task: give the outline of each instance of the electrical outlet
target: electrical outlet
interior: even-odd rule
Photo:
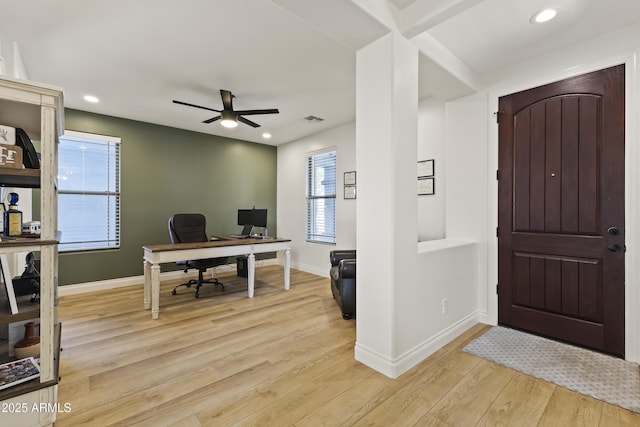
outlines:
[[[448,299],[446,298],[445,297],[442,301],[442,314],[446,314],[447,313],[448,305]]]

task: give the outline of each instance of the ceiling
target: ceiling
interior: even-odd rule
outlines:
[[[322,0],[110,0],[0,0],[0,51],[11,77],[14,63],[13,41],[17,43],[27,75],[32,80],[64,88],[66,107],[249,141],[279,145],[355,120],[355,51],[394,29],[417,44],[422,53],[420,63],[420,97],[435,96],[446,101],[473,92],[486,73],[586,38],[640,22],[640,3],[636,0],[597,1],[579,0]],[[202,124],[215,113],[171,103],[175,99],[220,110],[220,89],[233,91],[236,110],[278,108],[281,114],[250,116],[261,128],[242,125],[228,130],[218,123]],[[533,25],[528,21],[534,13],[550,5],[559,8],[558,18],[546,24]],[[97,96],[101,102],[92,105],[82,100],[85,93]],[[309,122],[303,118],[312,115],[325,120]],[[268,142],[261,137],[265,130],[273,135]]]

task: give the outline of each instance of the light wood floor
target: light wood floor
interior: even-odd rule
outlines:
[[[71,404],[71,413],[59,413],[55,426],[220,426],[237,425],[276,426],[338,426],[342,425],[417,426],[623,426],[640,425],[639,415],[569,391],[461,352],[463,346],[488,328],[479,324],[394,381],[354,361],[355,321],[345,321],[332,298],[328,279],[293,270],[291,291],[282,291],[282,269],[273,265],[257,269],[256,298],[247,299],[245,282],[232,275],[220,275],[228,290],[223,294],[209,285],[197,301],[185,287],[177,296],[171,296],[172,283],[162,283],[160,319],[153,321],[143,307],[142,285],[60,298],[59,316],[63,325],[61,371],[58,401]]]

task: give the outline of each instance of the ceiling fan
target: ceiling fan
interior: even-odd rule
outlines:
[[[220,92],[222,100],[223,106],[222,110],[215,109],[196,105],[176,100],[173,100],[174,103],[206,110],[218,112],[221,114],[219,115],[203,121],[203,123],[211,123],[220,119],[222,125],[229,128],[233,128],[237,126],[239,121],[240,122],[255,128],[260,127],[260,125],[242,116],[248,115],[271,114],[275,114],[280,113],[278,109],[237,110],[233,110],[233,98],[235,97],[230,91],[221,89]]]

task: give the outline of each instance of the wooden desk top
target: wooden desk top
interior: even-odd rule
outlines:
[[[218,238],[220,240],[213,240],[204,242],[169,244],[147,245],[143,246],[144,251],[151,252],[177,251],[182,250],[207,248],[214,247],[237,246],[241,245],[262,244],[273,243],[290,242],[290,239],[274,238],[250,238],[240,239],[218,236],[213,236]]]

